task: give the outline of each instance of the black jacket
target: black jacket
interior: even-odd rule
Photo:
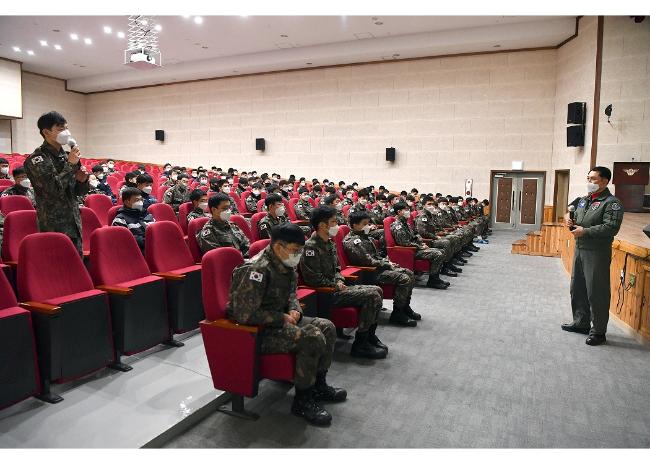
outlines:
[[[145,234],[146,226],[156,221],[155,220],[152,215],[147,212],[124,206],[120,208],[111,225],[114,226],[118,226],[127,227],[134,236],[141,250],[144,252]]]

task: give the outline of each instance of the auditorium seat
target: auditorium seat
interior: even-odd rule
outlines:
[[[196,264],[178,226],[167,221],[151,223],[145,230],[145,256],[150,269],[156,275],[163,277],[166,282],[166,288],[167,300],[172,328],[175,333],[181,333],[198,328],[199,322],[205,317],[201,295],[201,266]]]
[[[232,409],[220,408],[221,412],[244,418],[254,419],[259,416],[244,409],[244,397],[251,398],[257,396],[259,383],[263,378],[288,382],[293,382],[295,363],[295,356],[291,354],[260,354],[259,349],[259,337],[263,329],[259,327],[234,323],[226,318],[226,307],[229,297],[229,291],[234,268],[244,263],[241,253],[237,250],[231,247],[214,249],[205,254],[202,261],[204,271],[202,281],[203,298],[206,303],[206,319],[201,322],[201,331],[214,387],[231,394]]]
[[[107,223],[110,227],[119,210],[122,206],[121,205],[117,205],[110,208],[107,214]]]
[[[15,267],[17,265],[19,256],[19,247],[22,240],[27,236],[38,232],[37,215],[36,211],[32,210],[23,210],[9,213],[5,218],[4,231],[1,248],[2,259],[4,263]]]
[[[84,201],[84,205],[94,211],[102,226],[103,225],[107,225],[107,214],[111,207],[113,207],[112,201],[110,197],[106,195],[102,194],[93,194],[87,196]]]
[[[258,200],[257,203],[257,212],[264,212],[265,200],[263,197],[262,199]]]
[[[125,371],[131,370],[131,367],[121,363],[121,356],[134,354],[148,349],[171,338],[169,319],[165,297],[165,283],[163,278],[152,275],[134,237],[128,229],[120,227],[107,227],[95,230],[90,236],[90,249],[92,257],[90,264],[91,276],[96,287],[107,292],[110,304],[115,350],[115,368]]]
[[[27,310],[19,308],[13,289],[4,274],[0,272],[0,410],[40,392],[40,382],[31,314]]]
[[[171,206],[165,203],[156,203],[151,205],[150,205],[147,211],[152,215],[157,222],[164,221],[169,221],[175,224],[179,231],[184,234],[174,211]]]
[[[253,242],[253,237],[250,224],[245,219],[242,215],[232,215],[229,221],[238,226],[246,236],[251,243]]]
[[[233,185],[233,189],[230,191],[229,196],[234,200],[239,211],[239,214],[243,216],[244,217],[251,217],[253,213],[248,213],[247,210],[246,206],[244,202],[237,192],[233,190],[235,188]]]
[[[97,229],[102,227],[102,226],[94,211],[89,208],[85,207],[80,207],[80,213],[82,224],[82,245],[84,256],[87,257],[90,255],[90,237],[93,232]]]
[[[113,193],[117,194],[118,190],[118,183],[120,182],[120,178],[118,176],[114,175],[109,175],[106,179],[106,181],[109,186],[113,192]]]
[[[206,217],[200,217],[202,218],[197,218],[188,223],[187,243],[195,263],[200,263],[202,255],[202,253],[197,241],[196,235],[210,219]]]
[[[35,211],[34,207],[29,199],[25,196],[15,195],[0,197],[0,210],[2,214],[6,216],[10,213],[16,211],[26,210]]]
[[[402,267],[418,273],[428,273],[430,265],[428,260],[418,259],[415,258],[416,247],[409,247],[397,246],[393,238],[390,226],[397,218],[390,216],[385,218],[383,222],[384,226],[384,234],[388,258]]]
[[[17,282],[19,299],[24,302],[20,305],[31,312],[35,334],[42,385],[41,400],[53,403],[61,401],[61,397],[50,392],[50,381],[59,383],[77,379],[111,364],[114,359],[111,322],[107,293],[94,288],[91,278],[71,240],[65,234],[47,232],[28,235],[20,244]]]
[[[187,216],[194,208],[192,202],[184,202],[179,207],[178,218],[178,222],[182,230],[184,235],[187,235],[188,231],[188,227]]]
[[[292,223],[302,225],[309,225],[309,221],[307,220],[299,220],[295,212],[295,205],[299,200],[299,198],[293,198],[288,201],[288,206],[287,211],[288,217]]]
[[[252,242],[254,242],[260,239],[258,231],[258,222],[269,213],[263,212],[258,212],[253,215],[251,219],[251,228],[250,226],[251,234],[253,239]]]

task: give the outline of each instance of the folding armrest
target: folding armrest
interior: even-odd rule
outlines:
[[[3,261],[3,265],[4,264],[8,265],[14,268],[17,267],[17,261]]]
[[[291,221],[291,223],[301,226],[305,226],[310,224],[310,221],[302,220],[293,220],[295,221]]]
[[[223,329],[232,330],[237,330],[257,334],[261,332],[263,326],[250,325],[242,324],[232,321],[228,319],[219,319],[214,321],[202,321],[202,324],[207,326],[218,327]]]
[[[305,288],[313,290],[317,292],[318,293],[333,293],[337,290],[336,289],[335,287],[312,287],[304,285],[300,285],[299,288]]]
[[[113,286],[107,285],[99,285],[95,287],[99,290],[102,290],[110,294],[117,295],[125,296],[133,294],[133,289],[128,287]]]
[[[181,281],[185,279],[187,275],[183,274],[179,274],[167,272],[155,272],[151,274],[164,278],[165,280],[176,281]]]
[[[31,301],[27,301],[29,302],[18,303],[21,308],[47,315],[51,315],[59,313],[61,311],[61,307],[59,306],[43,303]]]

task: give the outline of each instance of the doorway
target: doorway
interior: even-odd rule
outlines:
[[[545,186],[545,172],[533,171],[491,171],[491,204],[495,206],[491,211],[491,221],[494,229],[507,229],[528,231],[540,229],[543,218],[544,190]]]
[[[555,173],[554,194],[553,205],[553,220],[557,222],[561,222],[567,210],[568,205],[569,185],[570,170],[556,170]]]

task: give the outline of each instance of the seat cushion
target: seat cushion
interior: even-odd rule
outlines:
[[[295,361],[295,356],[292,354],[268,354],[260,355],[260,368],[259,372],[260,378],[264,378],[274,380],[293,381],[294,377]]]
[[[151,276],[147,276],[140,278],[115,284],[115,286],[122,287],[128,287],[130,288],[146,284],[157,281],[163,280],[164,278],[152,275]]]
[[[340,328],[353,328],[358,326],[358,310],[353,307],[342,307],[338,308],[332,308],[331,313],[331,320],[335,327]]]
[[[175,269],[168,271],[168,272],[176,274],[185,274],[196,271],[200,271],[202,267],[200,264],[198,265],[193,265],[186,267]]]
[[[341,275],[344,277],[355,275],[360,271],[360,269],[355,267],[347,267],[347,268],[341,271]]]
[[[428,272],[430,268],[430,264],[428,260],[415,259],[415,267],[414,271],[417,272]]]
[[[97,296],[104,294],[103,291],[93,289],[93,290],[84,291],[84,292],[75,293],[55,298],[43,301],[45,303],[58,306],[59,305],[67,303]]]
[[[296,296],[298,300],[301,300],[316,294],[316,291],[311,289],[303,288],[298,288],[296,291]]]
[[[395,285],[393,284],[381,284],[380,287],[382,288],[383,294],[383,298],[386,299],[393,299],[394,295]]]

